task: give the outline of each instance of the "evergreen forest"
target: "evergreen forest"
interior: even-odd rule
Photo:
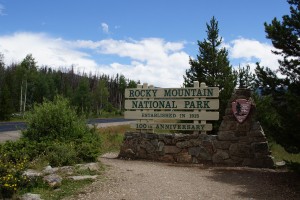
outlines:
[[[32,54],[27,55],[20,63],[13,63],[7,66],[4,63],[4,55],[0,53],[0,120],[8,120],[13,116],[22,117],[33,108],[35,104],[40,104],[47,100],[51,101],[57,96],[62,96],[66,98],[71,102],[71,106],[76,109],[77,114],[87,117],[95,117],[104,116],[108,113],[115,115],[120,115],[123,109],[124,103],[124,94],[125,88],[135,88],[138,82],[126,78],[125,76],[118,74],[111,76],[104,74],[93,74],[79,73],[74,71],[74,67],[67,68],[55,69],[50,66],[38,66]]]

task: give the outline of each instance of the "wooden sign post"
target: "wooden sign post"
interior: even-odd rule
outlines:
[[[211,124],[206,124],[206,121],[215,120],[219,120],[219,111],[218,113],[219,105],[219,87],[207,87],[205,83],[201,83],[199,88],[199,81],[194,81],[194,87],[186,88],[155,88],[146,84],[140,85],[135,89],[125,89],[125,119],[135,119],[140,120],[132,126],[138,130],[147,130],[148,132],[155,129],[170,130],[187,130],[194,131],[194,133],[204,133],[213,129]],[[160,123],[155,121],[164,119],[165,120],[190,120],[194,123]]]

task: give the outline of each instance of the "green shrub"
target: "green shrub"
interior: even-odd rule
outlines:
[[[45,154],[45,156],[51,166],[59,166],[72,165],[78,162],[80,162],[80,158],[77,157],[77,154],[73,143],[53,143],[52,145],[47,147]]]
[[[33,111],[28,116],[28,129],[23,132],[24,140],[29,140],[33,145],[26,145],[29,147],[28,154],[32,157],[43,155],[43,159],[47,159],[52,167],[53,166],[69,165],[74,164],[77,162],[84,162],[95,161],[100,152],[100,148],[101,142],[100,137],[95,128],[90,130],[88,128],[85,123],[85,120],[77,116],[75,110],[71,108],[68,100],[58,96],[52,101],[54,102],[46,101],[41,105],[36,105]],[[36,148],[31,148],[33,146]]]
[[[28,114],[27,118],[27,122],[28,126],[27,130],[23,132],[23,136],[31,140],[41,142],[39,141],[50,140],[67,141],[71,140],[75,138],[80,138],[89,131],[85,123],[85,120],[80,118],[76,115],[75,109],[71,108],[68,100],[57,95],[53,102],[51,102],[46,100],[42,105],[35,105],[33,111]]]
[[[100,152],[99,149],[100,148],[95,146],[95,145],[87,143],[81,143],[76,146],[76,149],[78,157],[79,158],[83,161],[87,162],[91,162],[95,161]]]

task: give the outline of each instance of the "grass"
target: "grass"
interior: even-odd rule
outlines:
[[[123,136],[126,131],[131,130],[130,125],[120,125],[122,126],[117,126],[100,128],[99,127],[98,131],[101,137],[102,144],[101,149],[102,154],[105,153],[113,151],[119,151],[123,140]]]
[[[298,163],[300,164],[300,154],[293,154],[286,152],[284,148],[280,145],[274,142],[270,142],[270,147],[272,152],[272,156],[274,157],[275,162],[284,160],[286,161]]]
[[[43,183],[39,183],[37,187],[32,188],[29,193],[40,194],[42,199],[47,200],[58,200],[71,195],[76,194],[76,193],[79,189],[84,187],[93,182],[91,181],[93,180],[87,180],[75,181],[66,179],[62,181],[62,185],[58,188],[60,189],[53,189]]]

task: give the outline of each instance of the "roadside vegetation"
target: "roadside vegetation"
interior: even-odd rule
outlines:
[[[26,176],[22,174],[27,168],[40,170],[49,165],[53,167],[73,165],[80,163],[95,162],[100,154],[108,151],[117,150],[122,140],[122,134],[127,127],[120,127],[117,129],[107,128],[99,129],[93,128],[89,129],[82,118],[78,117],[68,100],[60,96],[56,96],[53,101],[45,101],[40,105],[36,105],[27,117],[28,126],[27,130],[22,132],[22,138],[14,142],[6,142],[0,146],[0,199],[14,197],[26,192],[37,192],[42,193],[43,199],[59,199],[60,197],[68,195],[78,188],[91,182],[89,181],[77,181],[67,180],[63,181],[60,192],[55,192],[55,196],[47,194],[53,193],[53,189],[39,179],[31,180]],[[80,172],[81,173],[90,175],[90,171]]]
[[[58,95],[68,99],[70,103],[74,108],[77,114],[90,118],[114,116],[121,116],[124,105],[124,94],[125,88],[135,88],[138,82],[131,80],[120,74],[113,76],[102,74],[89,74],[76,72],[72,66],[68,69],[66,68],[54,69],[50,66],[38,66],[33,55],[29,54],[20,62],[7,65],[4,62],[5,55],[0,52],[0,121],[6,121],[12,118],[24,118],[27,112],[32,110],[35,104],[42,104],[46,99],[52,101]]]

